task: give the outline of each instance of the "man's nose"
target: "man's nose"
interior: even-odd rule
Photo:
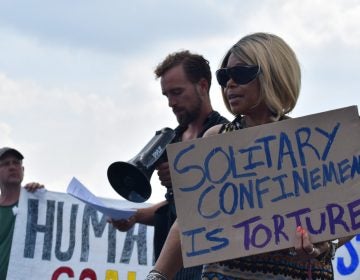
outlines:
[[[169,97],[168,100],[168,105],[169,107],[173,107],[177,104],[176,99],[177,98]]]

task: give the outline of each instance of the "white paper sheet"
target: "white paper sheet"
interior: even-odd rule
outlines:
[[[127,208],[128,209],[119,209],[111,207],[106,206],[101,200],[90,192],[80,181],[73,177],[69,184],[67,189],[67,193],[87,204],[112,219],[117,220],[123,219],[127,219],[135,214],[136,210]]]

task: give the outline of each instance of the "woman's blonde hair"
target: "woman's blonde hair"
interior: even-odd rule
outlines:
[[[263,100],[273,114],[275,120],[277,120],[292,110],[295,106],[299,95],[301,83],[301,71],[298,61],[294,52],[285,41],[276,35],[265,33],[255,33],[246,36],[241,39],[227,52],[222,61],[221,68],[226,68],[230,54],[234,54],[238,58],[248,65],[256,65],[260,66],[261,72],[258,77],[260,86],[260,98],[259,103]],[[224,94],[224,88],[222,88],[223,99],[227,109],[232,113],[228,101]]]

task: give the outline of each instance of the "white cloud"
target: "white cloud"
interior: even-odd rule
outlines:
[[[84,48],[100,52],[131,53],[138,53],[154,47],[158,47],[165,35],[168,39],[205,37],[211,34],[219,33],[223,28],[222,17],[218,16],[218,6],[215,1],[195,1],[185,0],[180,2],[174,1],[130,1],[126,2],[113,0],[107,1],[64,1],[53,3],[42,0],[32,1],[25,9],[23,1],[13,0],[11,1],[3,1],[0,11],[0,24],[21,33],[30,35],[45,44],[62,45],[71,48]]]
[[[119,95],[85,94],[68,89],[50,88],[43,88],[39,85],[26,81],[13,80],[1,73],[0,78],[0,103],[8,105],[1,108],[0,112],[4,120],[1,124],[0,129],[3,143],[17,147],[23,152],[26,158],[25,164],[31,166],[31,175],[27,175],[30,181],[37,180],[46,183],[49,189],[65,191],[67,182],[74,176],[81,178],[88,178],[86,181],[95,188],[101,186],[106,189],[95,189],[95,193],[113,195],[106,177],[106,171],[109,164],[113,161],[126,161],[135,156],[154,134],[156,129],[162,128],[172,115],[163,103],[165,99],[157,88],[156,95],[146,87],[150,84],[158,85],[156,81],[126,85],[118,89]],[[135,73],[140,74],[140,65],[135,65],[138,70],[129,72],[129,81],[137,81]],[[169,121],[166,125],[173,126],[174,122]],[[154,114],[153,109],[157,108]]]
[[[232,9],[232,15],[234,30],[242,30],[246,29],[252,32],[261,31],[272,32],[284,37],[288,42],[292,42],[299,48],[304,46],[314,48],[323,48],[324,45],[335,42],[342,44],[356,46],[360,45],[359,27],[358,20],[360,13],[360,3],[354,0],[342,1],[331,0],[327,1],[321,0],[296,0],[292,1],[280,0],[273,0],[271,1],[261,1],[261,5],[257,7],[253,7],[253,10],[248,10],[249,17],[244,20],[236,17],[237,9]],[[238,2],[237,7],[240,9],[242,3]]]
[[[1,122],[0,123],[0,137],[2,146],[12,146],[13,144],[11,140],[11,128],[7,123]]]

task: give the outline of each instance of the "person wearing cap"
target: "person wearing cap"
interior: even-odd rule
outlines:
[[[24,175],[24,169],[22,161],[24,157],[20,152],[13,148],[8,147],[0,148],[0,191],[1,189],[0,198],[0,219],[1,223],[0,232],[0,280],[6,279],[6,276],[9,262],[10,252],[12,242],[15,220],[14,208],[17,206],[20,194],[21,186]],[[24,188],[31,192],[35,192],[37,189],[45,187],[41,184],[33,182],[27,184]]]

